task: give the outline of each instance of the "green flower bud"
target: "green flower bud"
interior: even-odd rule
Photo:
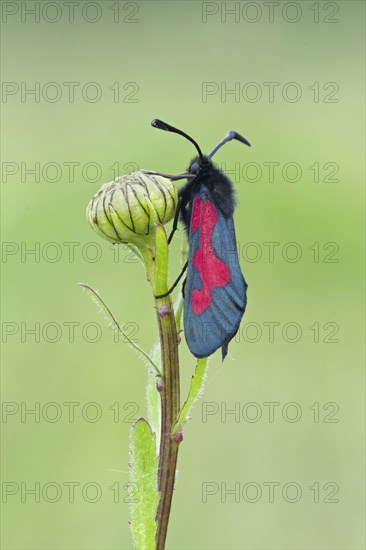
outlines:
[[[114,181],[104,184],[92,198],[87,207],[87,219],[95,232],[102,237],[113,243],[131,243],[137,246],[153,246],[155,237],[156,225],[168,223],[174,216],[177,202],[176,189],[170,180],[164,177],[148,174],[141,171],[119,177]]]

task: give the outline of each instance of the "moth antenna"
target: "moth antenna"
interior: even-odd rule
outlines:
[[[158,119],[153,119],[151,123],[152,126],[159,129],[178,134],[184,137],[192,143],[196,149],[201,159],[203,156],[202,152],[199,146],[196,141],[187,134],[184,132]]]
[[[229,131],[227,135],[221,140],[208,156],[208,158],[212,158],[213,155],[226,143],[231,140],[235,139],[247,145],[247,146],[251,146],[251,145],[248,140],[236,132],[234,131]]]

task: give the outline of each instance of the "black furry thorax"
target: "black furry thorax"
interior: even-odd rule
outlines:
[[[194,179],[188,181],[185,186],[181,189],[180,193],[184,198],[183,202],[187,204],[192,201],[193,197],[198,193],[200,188],[203,186],[210,192],[212,200],[214,200],[216,206],[220,208],[225,217],[232,217],[236,203],[233,185],[229,178],[225,175],[223,171],[218,167],[206,156],[196,157],[192,159],[188,168],[188,173],[196,175]]]

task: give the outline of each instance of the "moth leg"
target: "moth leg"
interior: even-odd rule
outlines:
[[[173,225],[171,232],[168,239],[168,244],[170,244],[175,232],[177,229],[179,218],[180,212],[182,208],[182,196],[178,194],[178,198],[177,205],[174,218]]]
[[[140,170],[145,174],[155,176],[161,176],[169,179],[172,181],[177,181],[181,179],[193,179],[195,176],[191,174],[187,173],[173,174],[162,173],[158,172],[144,170]]]
[[[175,288],[178,284],[180,280],[185,272],[188,266],[188,261],[185,263],[180,274],[172,286],[166,293],[159,295],[155,296],[155,298],[160,299],[158,298],[163,298],[169,295]]]
[[[182,285],[182,295],[184,299],[185,297],[185,289],[187,281],[187,277],[186,277]]]

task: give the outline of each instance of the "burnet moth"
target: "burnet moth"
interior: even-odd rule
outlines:
[[[223,361],[227,354],[229,342],[236,334],[246,307],[247,300],[246,295],[247,285],[242,274],[238,258],[233,216],[236,203],[233,186],[228,178],[210,159],[227,142],[234,139],[250,146],[246,138],[231,130],[218,144],[209,155],[203,155],[198,144],[186,133],[155,118],[151,123],[153,127],[178,134],[184,137],[194,145],[198,154],[190,163],[187,172],[175,175],[158,173],[173,180],[187,178],[187,182],[178,192],[178,202],[172,230],[169,239],[169,244],[180,220],[184,224],[188,237],[189,247],[188,260],[178,278],[167,294],[173,290],[187,268],[187,275],[184,294],[184,331],[188,346],[193,355],[199,358],[208,357],[221,347]]]

